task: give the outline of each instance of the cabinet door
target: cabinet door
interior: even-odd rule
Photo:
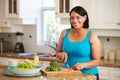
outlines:
[[[108,67],[99,67],[99,74],[100,80],[110,80],[110,68]]]
[[[55,0],[55,7],[56,13],[56,17],[63,18],[69,18],[69,13],[71,9],[75,6],[81,5],[80,4],[80,0]]]
[[[94,28],[98,29],[96,28],[101,29],[120,29],[120,18],[119,20],[120,16],[119,13],[120,15],[120,0],[92,0],[92,14],[91,14],[93,19],[92,22],[92,28]]]
[[[5,0],[5,16],[9,18],[17,18],[19,15],[19,0]]]
[[[111,80],[120,80],[120,68],[112,68],[111,71]]]

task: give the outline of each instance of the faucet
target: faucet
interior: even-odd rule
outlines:
[[[56,42],[56,47],[55,46],[48,44],[45,45],[48,46],[55,50],[56,51],[58,50],[56,48],[57,48],[57,44]]]
[[[48,46],[55,50],[55,53],[56,51],[57,53],[57,48],[58,44],[56,42],[54,47],[54,45],[46,44],[46,46]],[[49,54],[49,56],[55,57],[56,55],[56,53],[54,54]]]

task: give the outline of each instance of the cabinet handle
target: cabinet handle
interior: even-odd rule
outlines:
[[[118,25],[120,25],[119,21],[117,24]]]

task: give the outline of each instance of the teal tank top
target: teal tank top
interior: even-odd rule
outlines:
[[[81,63],[88,62],[92,60],[92,54],[90,42],[90,35],[92,31],[90,29],[87,34],[87,35],[84,40],[77,42],[70,41],[68,38],[69,34],[71,29],[67,29],[66,33],[63,39],[63,42],[62,51],[67,53],[68,57],[68,63],[71,68],[77,63]],[[98,72],[98,70],[97,65],[96,67],[90,68],[85,68],[81,70],[84,74],[97,74]],[[64,62],[64,68],[66,68],[66,64]]]

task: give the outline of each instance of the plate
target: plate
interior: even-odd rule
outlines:
[[[8,69],[2,74],[6,75],[11,76],[24,77],[37,76],[41,75],[41,73],[40,72],[35,74],[13,74],[10,69]]]

